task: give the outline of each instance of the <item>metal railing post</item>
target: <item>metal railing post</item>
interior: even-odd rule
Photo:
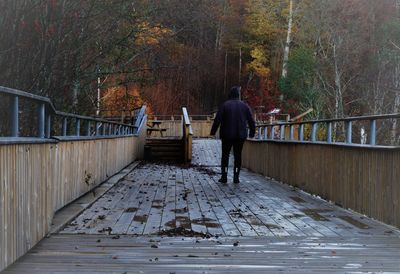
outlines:
[[[294,140],[294,125],[292,125],[294,124],[290,125],[290,137],[289,135],[290,141],[292,141]]]
[[[376,120],[370,120],[370,139],[369,141],[370,145],[375,146],[376,144]]]
[[[327,126],[327,143],[330,144],[332,143],[332,124],[330,121]]]
[[[80,136],[80,119],[76,119],[76,136]]]
[[[299,128],[299,141],[304,141],[304,124],[301,124]]]
[[[19,135],[19,100],[18,96],[12,96],[10,99],[11,102],[10,107],[10,128],[11,136],[14,137],[18,137]]]
[[[40,138],[44,138],[45,136],[45,105],[44,103],[40,103],[38,107],[38,137]]]
[[[280,141],[283,141],[284,140],[285,132],[285,125],[281,125],[280,128]]]
[[[312,143],[313,141],[313,143],[317,141],[317,135],[316,137],[317,133],[318,125],[317,123],[313,123],[312,126],[311,141]]]
[[[351,144],[352,142],[352,121],[347,121],[346,124],[346,142],[347,144]]]
[[[88,119],[87,124],[86,131],[86,135],[89,136],[91,135],[91,123]]]
[[[270,139],[270,140],[274,140],[274,135],[275,127],[273,126],[271,126]]]
[[[63,125],[62,129],[63,131],[62,136],[67,136],[67,117],[64,117],[63,120]]]

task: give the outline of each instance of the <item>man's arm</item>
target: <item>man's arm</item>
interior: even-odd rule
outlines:
[[[222,118],[223,106],[221,106],[217,113],[212,126],[211,130],[210,135],[213,136],[215,135],[221,123]]]
[[[253,118],[253,116],[249,107],[247,107],[247,120],[250,132],[249,135],[250,138],[253,138],[255,135],[255,122]]]

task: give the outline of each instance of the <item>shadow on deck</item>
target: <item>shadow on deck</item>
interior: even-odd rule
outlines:
[[[193,145],[193,161],[190,167],[151,163],[143,163],[137,167],[58,233],[43,241],[15,264],[8,268],[4,273],[37,272],[60,272],[177,273],[270,273],[285,272],[302,273],[379,271],[397,273],[400,269],[400,234],[399,230],[355,213],[343,209],[291,187],[247,171],[242,172],[240,185],[233,185],[231,176],[228,185],[218,184],[219,140],[194,140]]]

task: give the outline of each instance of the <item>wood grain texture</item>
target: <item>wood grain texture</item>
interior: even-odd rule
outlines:
[[[141,237],[121,236],[117,238],[113,236],[101,235],[54,235],[40,243],[17,263],[8,268],[4,273],[136,273],[158,274],[163,273],[174,273],[178,274],[189,273],[199,274],[210,273],[250,273],[255,274],[270,273],[399,273],[400,265],[399,258],[400,239],[391,237],[293,237],[233,237],[204,239],[200,238],[181,238]]]
[[[54,213],[61,208],[90,190],[132,162],[141,155],[144,136],[138,137],[130,137],[81,141],[69,141],[56,143],[0,145],[0,270],[4,268],[25,253],[48,233]]]
[[[246,141],[243,152],[243,165],[253,171],[302,189],[308,192],[334,202],[345,208],[350,208],[360,213],[400,228],[400,186],[399,182],[400,174],[400,149],[380,149],[356,147],[336,146],[313,144],[285,143],[262,141]]]

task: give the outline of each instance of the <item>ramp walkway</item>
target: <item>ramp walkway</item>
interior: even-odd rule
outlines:
[[[281,183],[246,170],[242,172],[240,185],[233,185],[231,175],[227,185],[218,183],[220,148],[219,140],[209,139],[193,140],[193,157],[191,166],[143,162],[59,232],[43,240],[28,253],[4,271],[4,273],[224,273],[354,273],[366,272],[400,273],[400,231],[392,227],[340,207]]]

